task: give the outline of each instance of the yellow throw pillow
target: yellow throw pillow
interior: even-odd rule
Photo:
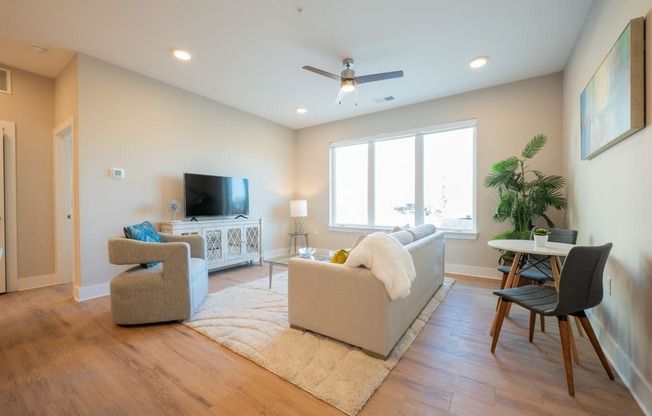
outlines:
[[[350,251],[343,249],[341,249],[336,251],[330,260],[331,263],[342,264],[344,264],[348,256],[349,252]]]

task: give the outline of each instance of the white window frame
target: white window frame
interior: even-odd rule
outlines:
[[[467,128],[474,128],[472,157],[473,161],[472,187],[473,201],[473,228],[469,230],[462,230],[438,228],[445,232],[445,238],[476,240],[477,236],[477,119],[470,119],[461,121],[411,130],[383,134],[359,139],[336,141],[330,143],[329,155],[330,159],[329,186],[329,231],[359,233],[369,233],[384,230],[388,227],[372,225],[353,225],[335,224],[334,219],[335,214],[334,187],[335,161],[333,149],[358,144],[371,144],[387,140],[393,140],[408,137],[415,137],[415,224],[424,224],[424,211],[419,208],[424,206],[424,193],[417,191],[423,188],[424,156],[424,135]],[[368,147],[368,193],[367,197],[368,207],[367,218],[369,223],[375,223],[375,205],[375,168],[374,145]]]

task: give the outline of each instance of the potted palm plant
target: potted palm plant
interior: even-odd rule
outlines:
[[[538,134],[529,141],[521,153],[521,157],[513,156],[492,165],[491,172],[484,180],[484,187],[494,188],[498,191],[499,203],[493,218],[497,222],[509,221],[513,229],[501,233],[493,237],[493,239],[529,239],[534,222],[540,218],[544,219],[548,227],[554,227],[554,222],[546,215],[550,207],[558,210],[565,209],[567,205],[567,201],[562,192],[566,180],[560,175],[546,175],[537,170],[530,169],[528,162],[543,148],[547,141],[547,137],[542,134]]]

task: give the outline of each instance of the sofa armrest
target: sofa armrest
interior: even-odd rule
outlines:
[[[202,235],[176,235],[164,233],[159,233],[162,239],[165,243],[172,242],[184,242],[190,244],[190,256],[194,258],[201,258],[205,259],[205,241]]]
[[[289,262],[288,281],[288,320],[292,326],[310,330],[363,348],[381,355],[387,355],[389,342],[386,329],[390,326],[391,315],[390,308],[391,301],[384,286],[368,269],[361,267],[354,268],[332,263],[300,259],[293,259]]]
[[[122,265],[141,264],[145,263],[160,262],[164,263],[175,256],[190,257],[190,248],[188,244],[183,242],[159,243],[145,242],[122,237],[117,237],[109,239],[108,246],[109,261],[111,264]]]

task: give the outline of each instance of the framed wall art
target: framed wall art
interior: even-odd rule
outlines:
[[[581,159],[589,159],[605,150],[644,127],[645,123],[644,56],[644,18],[640,17],[631,20],[581,94],[580,100],[581,124]]]

